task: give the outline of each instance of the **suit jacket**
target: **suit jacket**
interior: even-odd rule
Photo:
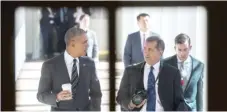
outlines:
[[[68,8],[66,15],[68,19],[68,20],[67,24],[68,22],[67,26],[68,24],[67,29],[68,29],[75,26],[76,25],[78,24],[75,22],[76,18],[74,16],[75,11],[76,13],[76,8]]]
[[[135,32],[131,34],[129,34],[125,45],[123,59],[123,61],[126,68],[129,64],[130,65],[144,61],[144,57],[142,49],[141,41],[140,32],[138,31],[136,32]],[[152,37],[153,36],[160,36],[157,33],[151,32],[150,31]]]
[[[186,104],[185,104],[183,96],[183,91],[180,85],[180,71],[175,68],[167,64],[165,64],[161,62],[160,67],[160,71],[158,77],[158,92],[161,103],[164,109],[164,111],[180,111],[187,110]],[[120,88],[118,92],[116,100],[120,104],[122,109],[127,111],[129,110],[128,105],[130,103],[132,96],[135,92],[136,90],[140,89],[144,89],[143,79],[143,75],[145,62],[140,63],[135,65],[129,66],[125,69],[123,77],[121,81]],[[131,111],[137,111],[141,110],[142,106],[141,108],[136,108]]]
[[[46,7],[41,9],[41,14],[42,16],[40,20],[40,24],[41,28],[45,27],[46,29],[44,30],[48,30],[48,28],[49,28],[54,25],[55,25],[55,23],[51,24],[50,22],[51,20],[55,22],[55,16],[56,14],[54,9],[52,7],[51,9],[53,13],[53,17],[54,15],[53,19],[52,17],[49,17],[50,13]]]
[[[192,60],[192,68],[191,75],[184,91],[184,95],[185,101],[189,108],[189,110],[194,111],[202,111],[203,107],[203,76],[204,64],[191,56],[190,56]],[[177,68],[178,68],[177,61],[177,56],[175,55],[165,59],[165,62]]]
[[[66,14],[68,13],[64,12],[64,8],[60,8],[56,9],[56,15],[55,22],[59,30],[65,30],[63,31],[67,30],[67,23],[68,25],[67,21],[68,23],[67,19],[69,18],[65,17],[68,15]],[[62,17],[63,21],[61,19]]]
[[[95,32],[91,30],[87,30],[88,45],[87,52],[87,56],[92,58],[97,62],[99,57],[98,54],[98,50],[99,52],[98,47],[98,46],[96,34]]]
[[[98,79],[96,75],[96,71],[94,61],[91,59],[87,57],[80,57],[79,60],[79,81],[76,89],[77,93],[76,92],[75,100],[59,101],[57,104],[56,100],[56,96],[61,90],[62,92],[62,84],[69,83],[70,83],[70,80],[68,72],[66,66],[64,58],[64,53],[63,53],[58,56],[49,60],[44,62],[42,66],[41,75],[41,76],[38,89],[37,97],[38,101],[39,101],[45,104],[51,105],[51,110],[54,111],[60,111],[58,110],[65,111],[86,111],[90,110],[95,111],[100,111],[102,93],[101,93],[99,80]]]

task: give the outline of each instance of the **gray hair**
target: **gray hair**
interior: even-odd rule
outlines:
[[[86,33],[84,30],[77,27],[73,27],[68,30],[67,31],[65,35],[64,40],[67,47],[68,45],[70,40],[75,37],[80,36]]]
[[[165,44],[163,40],[158,36],[150,36],[152,37],[148,37],[146,40],[146,42],[151,42],[156,41],[157,43],[156,49],[157,48],[159,50],[160,50],[164,51],[165,47]]]

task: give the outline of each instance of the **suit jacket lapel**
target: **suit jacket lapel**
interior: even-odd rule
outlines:
[[[178,69],[178,65],[177,56],[175,54],[173,57],[172,65]]]
[[[185,91],[186,92],[190,84],[191,84],[191,80],[195,74],[196,69],[199,63],[198,64],[198,60],[197,62],[192,56],[190,56],[192,60],[192,68],[189,80],[186,86]]]
[[[145,89],[144,86],[144,79],[143,81],[144,77],[144,71],[145,63],[147,62],[143,62],[141,65],[141,73],[143,74],[140,75],[142,79],[142,84],[141,85],[143,89]]]
[[[58,67],[56,68],[62,69],[61,72],[63,73],[59,73],[62,75],[63,80],[67,80],[67,82],[70,82],[69,74],[67,69],[64,57],[64,53],[62,53],[60,57],[59,64],[57,64]],[[71,75],[71,74],[70,73],[70,75]]]
[[[79,76],[78,85],[79,83],[84,71],[84,69],[83,69],[86,65],[81,57],[79,57]]]
[[[144,82],[143,84],[144,80],[143,82],[144,72],[144,68],[145,62],[143,62],[139,64],[138,67],[137,71],[135,72],[136,74],[134,78],[136,87],[134,88],[137,89],[144,89]]]
[[[156,85],[158,85],[157,92],[158,90],[159,97],[161,104],[164,104],[162,95],[161,95],[163,90],[160,90],[164,88],[160,86],[164,85],[162,84],[164,83],[166,83],[161,80],[160,79],[159,81],[160,77],[164,77],[166,76],[162,76],[162,71],[164,64],[163,66],[163,61],[160,61],[160,67],[158,76],[156,80],[158,81],[155,83],[159,83]]]

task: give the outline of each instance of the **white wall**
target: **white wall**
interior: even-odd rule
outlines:
[[[107,45],[109,45],[108,38],[109,34],[108,36],[108,20],[106,19],[91,19],[90,22],[91,25],[90,26],[91,29],[96,32],[97,38],[99,49],[100,51],[104,50],[108,50],[109,46]]]
[[[26,14],[25,15],[26,19],[25,17],[26,23],[26,45],[28,45],[28,47],[26,47],[26,54],[32,53],[33,45],[33,41],[32,41],[34,37],[32,36],[34,36],[33,31],[33,25],[32,21],[33,17],[32,19],[32,13],[34,13],[31,9],[33,8],[29,8],[25,7],[25,10]]]
[[[20,71],[23,66],[25,59],[25,50],[26,46],[25,41],[25,32],[26,34],[25,27],[25,9],[20,7],[21,8],[18,8],[15,12],[15,33],[14,31],[15,35],[15,63],[16,61],[15,66],[15,76],[16,80],[18,76],[20,72]]]
[[[108,33],[109,35],[108,30],[108,13],[106,8],[100,7],[95,7],[91,9],[92,13],[92,14],[90,18],[90,29],[96,32],[97,38],[99,49],[99,51],[108,51],[109,48]]]
[[[40,54],[41,41],[40,38],[40,26],[39,22],[40,18],[41,14],[40,16],[40,11],[39,11],[40,9],[36,7],[25,7],[26,16],[25,20],[26,18],[26,45],[29,47],[26,47],[26,54],[32,54],[32,58],[34,59],[39,58]]]

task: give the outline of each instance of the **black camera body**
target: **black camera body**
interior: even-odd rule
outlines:
[[[139,90],[136,90],[132,97],[132,103],[136,105],[137,105],[141,104],[143,100],[147,98],[147,91],[143,89]]]

